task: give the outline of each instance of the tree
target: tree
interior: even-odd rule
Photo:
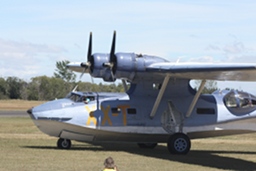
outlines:
[[[8,92],[7,91],[8,85],[4,78],[0,78],[0,99],[8,99],[9,97],[8,96]]]
[[[21,99],[26,100],[28,99],[29,93],[29,83],[28,83],[24,81],[21,83],[20,94]]]
[[[16,77],[9,77],[6,79],[7,87],[7,91],[10,99],[21,99],[21,94],[22,86],[24,82],[24,81]]]
[[[124,88],[122,84],[120,82],[118,85],[112,84],[108,84],[110,85],[100,83],[97,85],[98,84],[94,84],[87,82],[79,82],[78,84],[78,88],[77,90],[81,91],[85,91],[102,92],[124,92]]]
[[[66,60],[64,61],[62,61],[56,62],[56,67],[55,71],[57,72],[54,72],[54,77],[56,78],[60,78],[69,83],[70,82],[75,82],[76,78],[76,75],[70,70],[68,70],[67,66],[68,62],[69,64],[70,62]]]
[[[217,86],[217,82],[213,80],[207,80],[205,84],[204,88],[202,92],[202,94],[210,94],[217,90],[218,89]],[[197,90],[198,90],[201,83],[201,80],[194,80],[195,88]]]
[[[40,77],[36,77],[32,78],[32,80],[29,86],[29,94],[28,99],[31,100],[52,100],[56,98],[62,98],[66,96],[66,94],[71,90],[67,90],[67,85],[69,84],[65,84],[65,81],[60,78],[58,78],[52,77],[52,78],[45,76],[38,76]]]

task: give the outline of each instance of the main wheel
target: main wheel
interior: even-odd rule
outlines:
[[[177,133],[170,136],[170,137],[167,143],[168,149],[171,154],[186,154],[190,151],[191,143],[190,139],[186,134],[182,133]]]
[[[157,143],[138,143],[138,145],[140,148],[149,149],[154,149],[157,145]]]
[[[60,149],[70,149],[71,147],[71,140],[67,139],[60,138],[57,142],[57,147]]]

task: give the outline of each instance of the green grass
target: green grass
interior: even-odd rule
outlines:
[[[249,171],[256,170],[256,134],[250,134],[221,138],[200,139],[192,141],[192,148],[189,154],[184,156],[170,155],[165,144],[161,144],[152,150],[140,149],[134,144],[113,144],[93,145],[86,143],[73,142],[72,150],[60,150],[56,148],[56,144],[57,138],[47,136],[39,131],[28,117],[0,117],[0,171],[32,170],[37,171],[52,171],[63,170],[67,171],[72,170],[76,171],[83,170],[93,170],[98,171],[102,169],[104,159],[109,156],[113,157],[120,171],[131,170],[141,171],[152,170],[168,171],[173,170],[185,171],[192,170],[200,171],[229,170],[245,170]]]

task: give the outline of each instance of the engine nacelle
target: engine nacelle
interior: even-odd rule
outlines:
[[[133,53],[117,53],[116,55],[115,53],[116,59],[116,66],[114,69],[115,77],[120,79],[133,80],[138,69],[143,69],[142,67],[138,67],[138,64],[143,64],[143,60],[139,60],[135,57],[137,57],[137,55]]]
[[[154,56],[142,55],[138,55],[134,53],[116,53],[114,62],[111,63],[111,68],[109,65],[107,66],[104,64],[110,63],[110,54],[96,53],[92,55],[90,70],[90,74],[94,77],[98,78],[102,78],[105,81],[111,82],[116,80],[117,79],[123,79],[133,82],[136,78],[137,80],[142,79],[151,79],[152,75],[150,74],[145,73],[146,69],[147,66],[153,63],[158,62],[168,62],[168,61],[162,58]]]
[[[115,81],[115,79],[113,80],[112,74],[110,69],[103,66],[103,64],[109,62],[109,54],[97,53],[96,53],[92,55],[92,60],[90,61],[91,63],[90,70],[90,74],[94,77],[98,78],[102,78],[105,81],[109,81],[107,82],[114,81]]]
[[[141,76],[144,79],[150,79],[152,75],[151,74],[147,74],[145,73],[146,69],[147,66],[153,63],[158,62],[168,62],[168,61],[162,58],[154,56],[142,55],[138,55],[134,53],[116,53],[115,56],[116,56],[116,60],[115,77],[119,79],[125,79],[130,81],[134,81],[136,79],[142,79]]]

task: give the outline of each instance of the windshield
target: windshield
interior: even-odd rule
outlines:
[[[90,95],[91,96],[83,95],[82,95],[75,93],[72,92],[65,97],[75,102],[83,102],[87,104],[88,103],[95,100],[95,97]]]
[[[65,97],[75,102],[77,102],[81,101],[81,95],[79,95],[74,93],[70,93]]]

